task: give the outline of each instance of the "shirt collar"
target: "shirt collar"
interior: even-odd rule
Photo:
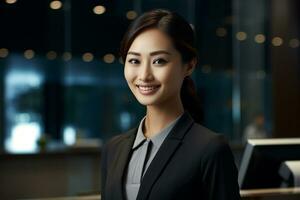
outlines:
[[[146,139],[147,139],[144,135],[142,129],[144,121],[146,116],[141,120],[141,121],[139,125],[138,129],[134,143],[133,147],[131,148],[134,149],[138,147],[136,146],[140,146],[140,144]]]
[[[147,139],[144,135],[142,128],[145,120],[146,116],[142,119],[139,125],[137,133],[134,144],[132,148],[133,150],[140,146],[144,141],[145,140],[150,140],[152,141],[154,146],[158,147],[162,144],[164,140],[167,136],[168,134],[175,125],[176,123],[182,115],[181,115],[167,125],[165,128],[160,131],[160,133],[156,134],[154,137],[150,138]]]

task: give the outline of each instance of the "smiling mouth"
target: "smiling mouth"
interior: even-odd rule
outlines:
[[[153,94],[157,91],[160,86],[161,85],[136,85],[136,86],[139,90],[140,93],[144,95],[149,95]]]

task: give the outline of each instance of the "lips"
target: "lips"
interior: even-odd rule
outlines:
[[[138,88],[140,93],[144,95],[149,95],[153,94],[157,91],[160,86],[161,85],[136,85]]]

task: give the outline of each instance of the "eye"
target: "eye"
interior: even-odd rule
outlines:
[[[127,61],[131,64],[134,64],[135,65],[140,63],[139,60],[135,59],[130,59]]]
[[[167,63],[168,61],[164,59],[160,58],[155,60],[154,60],[153,64],[163,65]]]

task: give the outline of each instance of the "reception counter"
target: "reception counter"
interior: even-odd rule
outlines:
[[[79,194],[88,194],[100,192],[100,168],[101,148],[66,148],[64,149],[58,149],[51,151],[47,151],[29,154],[12,154],[4,153],[0,154],[0,199],[20,199],[41,198],[61,196],[75,196]]]
[[[300,188],[298,187],[296,188],[283,188],[265,189],[261,189],[241,190],[240,193],[243,200],[245,199],[246,200],[299,200],[300,198]]]
[[[241,190],[240,192],[242,199],[243,200],[299,200],[300,198],[300,188],[275,188],[273,189],[261,189]],[[36,199],[29,199],[31,200],[101,200],[101,196],[99,195],[84,195],[86,196],[60,197],[52,198]]]

